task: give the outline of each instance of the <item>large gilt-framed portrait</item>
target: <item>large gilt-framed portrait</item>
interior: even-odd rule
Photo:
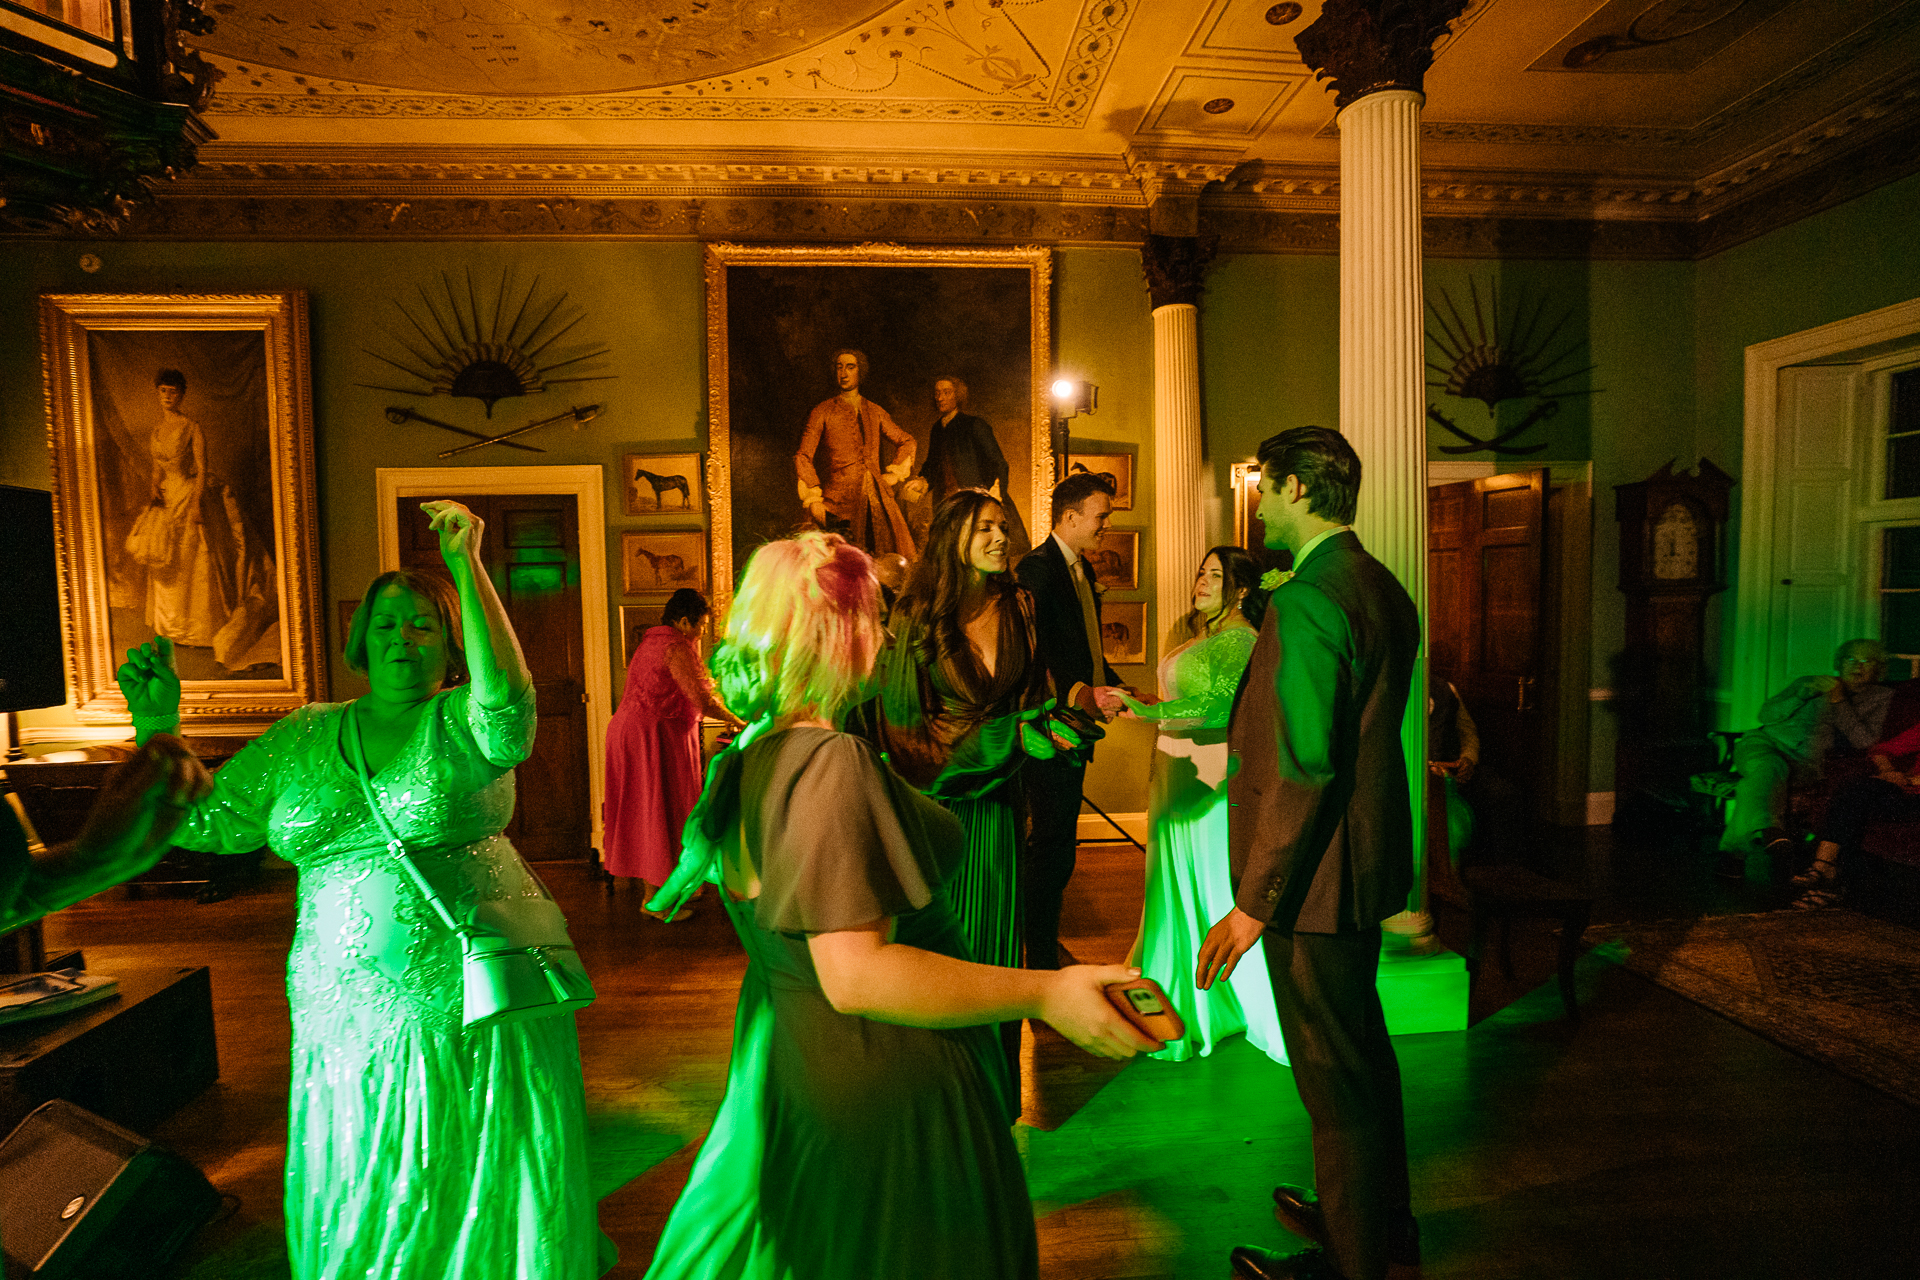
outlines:
[[[320,607],[305,292],[212,295],[78,294],[42,296],[40,311],[70,684],[80,720],[96,724],[130,723],[114,674],[127,648],[163,636],[172,640],[181,684],[184,729],[245,733],[325,695],[324,617]]]
[[[833,528],[874,553],[895,551],[915,560],[939,499],[958,487],[989,487],[1006,502],[1016,558],[1045,533],[1054,477],[1045,389],[1050,357],[1050,251],[1044,248],[827,247],[712,245],[706,247],[710,432],[707,462],[715,615],[724,621],[736,573],[756,546],[806,527]]]

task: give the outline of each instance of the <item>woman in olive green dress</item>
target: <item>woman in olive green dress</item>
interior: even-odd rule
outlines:
[[[1009,1083],[988,1024],[1041,1017],[1087,1051],[1115,1059],[1157,1048],[1109,1005],[1102,989],[1137,972],[1117,965],[1032,972],[972,963],[945,891],[969,851],[958,820],[889,770],[871,744],[833,728],[866,682],[883,638],[869,558],[837,535],[812,532],[759,548],[748,565],[728,620],[729,639],[713,665],[725,702],[753,723],[713,764],[675,876],[650,905],[669,911],[704,878],[714,878],[748,955],[725,1097],[647,1273],[653,1280],[1034,1280],[1038,1253],[1030,1199],[1005,1115]]]

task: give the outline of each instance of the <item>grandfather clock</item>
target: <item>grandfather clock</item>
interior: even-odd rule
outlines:
[[[1618,794],[1683,787],[1686,776],[1712,764],[1705,701],[1704,620],[1709,597],[1724,590],[1723,542],[1732,477],[1704,458],[1694,473],[1673,473],[1671,461],[1646,480],[1616,486],[1616,518],[1619,525],[1619,587],[1626,598],[1625,645],[1614,674],[1619,733],[1616,748],[1616,790]]]

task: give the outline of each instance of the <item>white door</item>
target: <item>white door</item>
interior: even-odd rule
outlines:
[[[1857,632],[1861,583],[1854,515],[1866,469],[1855,430],[1862,383],[1859,366],[1789,367],[1779,371],[1779,430],[1776,436],[1775,536],[1765,697],[1800,675],[1831,672],[1834,649]]]

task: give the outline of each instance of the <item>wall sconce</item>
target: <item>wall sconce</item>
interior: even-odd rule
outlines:
[[[1098,387],[1090,382],[1060,378],[1051,383],[1051,440],[1056,475],[1064,474],[1065,460],[1070,450],[1069,420],[1081,414],[1093,414],[1097,409]]]
[[[1084,413],[1089,415],[1097,411],[1098,387],[1090,382],[1059,379],[1053,382],[1051,389],[1054,405],[1054,417],[1062,421]]]

